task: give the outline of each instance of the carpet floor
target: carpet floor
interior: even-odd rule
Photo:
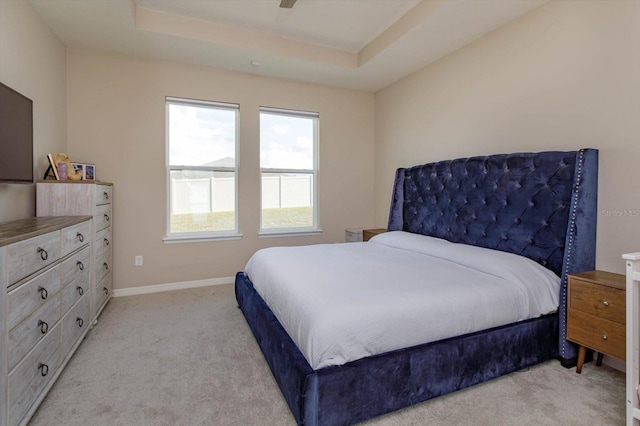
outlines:
[[[240,310],[236,306],[232,284],[202,288],[112,299],[31,420],[30,426],[173,425],[296,425]],[[370,420],[363,424],[380,426],[408,425],[625,425],[625,374],[605,366],[596,368],[595,363],[585,364],[581,375],[560,366],[559,361],[550,361],[520,372],[515,373]]]

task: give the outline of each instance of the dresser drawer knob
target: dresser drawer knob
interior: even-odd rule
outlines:
[[[84,265],[81,261],[77,261],[77,265],[80,271],[83,271],[84,269]]]
[[[78,317],[77,318],[76,320],[80,328],[83,327],[84,321],[82,318]]]
[[[47,322],[40,320],[38,322],[38,327],[39,325],[42,334],[46,334],[48,330],[49,327]]]
[[[106,192],[103,192],[104,201],[105,200],[109,200],[109,196],[108,192],[104,191]]]
[[[110,294],[109,293],[109,290],[105,287],[103,287],[103,290],[106,295]]]
[[[76,236],[77,236],[77,237],[80,242],[84,242],[84,238],[83,233],[82,235],[79,231]]]
[[[603,334],[602,337],[603,340],[607,340],[607,335],[605,334]]]
[[[79,287],[78,285],[77,290],[80,296],[82,296],[84,292],[84,290],[80,285]]]
[[[109,270],[109,265],[105,262],[103,262],[104,269],[107,271]]]
[[[109,246],[110,243],[108,239],[106,238],[104,238],[104,242],[105,246]]]
[[[48,295],[48,293],[46,289],[42,287],[39,287],[38,290],[40,293],[43,300],[47,299]]]
[[[105,213],[104,216],[105,221],[108,222],[110,221],[110,219],[109,215]]]
[[[48,365],[41,363],[38,364],[38,369],[40,369],[42,377],[44,377],[48,375],[49,369]]]
[[[46,250],[38,246],[37,251],[40,255],[42,260],[45,261],[48,259],[48,254]]]
[[[609,306],[609,302],[605,300],[604,302],[603,300],[603,305],[605,306]]]

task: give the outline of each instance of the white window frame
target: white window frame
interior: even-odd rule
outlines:
[[[319,113],[261,106],[259,110],[260,117],[262,113],[264,113],[294,117],[313,118],[313,169],[263,168],[260,161],[260,226],[259,237],[265,237],[290,236],[297,235],[318,235],[323,232],[319,225],[318,185],[319,169]],[[304,174],[311,174],[313,183],[312,186],[312,218],[313,222],[311,226],[306,227],[284,228],[263,228],[262,187],[262,181],[263,173],[281,173]],[[260,145],[262,135],[260,133]]]
[[[239,118],[240,108],[239,104],[171,97],[165,97],[165,158],[167,203],[166,208],[166,227],[164,241],[166,243],[196,242],[203,241],[230,240],[240,239],[242,235],[239,231],[238,189],[239,161]],[[235,111],[236,115],[235,126],[235,167],[211,167],[176,165],[170,165],[169,108],[172,104],[230,110]],[[234,172],[234,189],[235,195],[234,204],[234,230],[171,233],[171,207],[172,203],[171,184],[171,170],[198,170],[216,172]]]

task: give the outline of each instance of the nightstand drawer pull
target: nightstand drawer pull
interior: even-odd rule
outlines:
[[[38,322],[38,327],[39,325],[42,334],[46,334],[48,330],[49,326],[47,322],[40,320]]]
[[[607,340],[607,335],[605,334],[603,334],[602,337],[603,340]]]
[[[603,301],[604,306],[609,306],[609,302],[605,300],[606,301]]]

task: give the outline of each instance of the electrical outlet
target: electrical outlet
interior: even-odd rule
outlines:
[[[143,256],[141,255],[136,255],[135,258],[135,266],[142,266],[143,264]]]

